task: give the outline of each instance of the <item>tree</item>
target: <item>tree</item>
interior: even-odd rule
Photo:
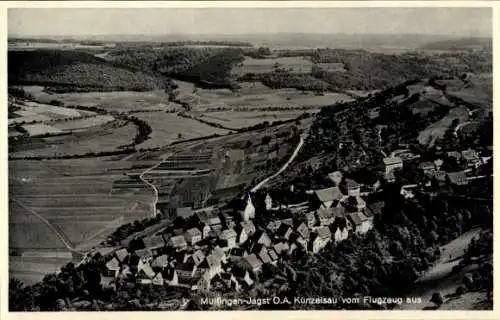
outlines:
[[[432,298],[431,296],[430,302],[434,303],[438,309],[444,302],[443,298],[440,292],[435,292],[437,293],[433,293]]]

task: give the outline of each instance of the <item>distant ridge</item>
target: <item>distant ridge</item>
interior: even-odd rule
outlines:
[[[475,49],[492,50],[492,37],[470,37],[468,38],[463,38],[452,40],[445,40],[433,42],[427,44],[421,47],[423,49],[440,50],[466,50]]]

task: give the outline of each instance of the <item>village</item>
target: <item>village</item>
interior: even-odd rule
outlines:
[[[435,159],[422,161],[420,156],[406,149],[401,149],[384,158],[381,164],[380,179],[371,185],[362,184],[346,177],[340,170],[328,174],[329,187],[306,192],[308,201],[295,204],[282,204],[274,202],[269,193],[262,195],[250,192],[236,201],[236,209],[225,207],[212,207],[197,209],[187,207],[175,209],[176,218],[173,223],[152,235],[122,243],[122,247],[102,248],[90,252],[82,263],[89,260],[98,252],[106,258],[106,269],[101,276],[101,287],[111,290],[117,290],[117,285],[143,285],[164,286],[196,292],[222,292],[248,290],[257,282],[265,281],[265,268],[291,256],[297,250],[314,255],[330,244],[334,245],[345,240],[353,234],[362,235],[373,229],[375,217],[381,214],[385,203],[378,201],[367,203],[369,195],[379,192],[387,185],[393,185],[399,179],[405,181],[400,184],[400,195],[407,199],[412,198],[417,190],[431,192],[441,188],[458,188],[468,184],[472,180],[488,177],[492,174],[485,167],[491,166],[492,157],[471,149],[451,152],[435,152]],[[256,223],[259,215],[282,217],[274,212],[287,213],[284,218],[275,219],[265,224]],[[414,182],[401,178],[410,167],[416,170]]]

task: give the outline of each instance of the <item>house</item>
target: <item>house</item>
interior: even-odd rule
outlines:
[[[349,220],[350,220],[354,227],[355,232],[359,234],[363,234],[370,230],[373,226],[373,219],[368,218],[368,217],[361,212],[355,212],[353,213],[352,213],[347,216]]]
[[[151,266],[149,262],[142,259],[140,259],[137,268],[137,276],[140,277],[145,277],[151,279],[155,276],[155,273]]]
[[[101,287],[104,289],[106,289],[116,291],[116,284],[115,279],[114,277],[106,276],[102,276],[100,282]]]
[[[275,232],[278,230],[281,224],[281,221],[277,220],[275,220],[270,222],[269,222],[266,227],[266,231],[267,230],[274,233]]]
[[[310,235],[310,230],[308,226],[303,222],[296,228],[297,235],[298,233],[302,238],[307,239],[309,239]]]
[[[436,169],[436,170],[440,170],[440,169],[443,164],[443,160],[441,159],[437,159],[433,161],[434,165]]]
[[[234,229],[236,233],[236,242],[239,246],[240,245],[246,242],[248,238],[248,235],[245,229],[240,225]]]
[[[169,245],[174,248],[179,250],[183,250],[187,248],[187,242],[185,241],[185,237],[182,235],[178,235],[173,237],[169,239]]]
[[[236,242],[237,234],[234,229],[225,229],[227,230],[223,230],[221,234],[219,236],[220,239],[228,241],[227,242],[227,244],[228,248],[232,248],[236,246]]]
[[[316,218],[315,211],[312,211],[305,213],[305,217],[307,222],[307,226],[310,228],[311,228],[316,225]]]
[[[335,243],[338,243],[347,239],[349,235],[349,231],[347,227],[347,223],[346,218],[342,218],[344,219],[336,219],[334,223],[331,226],[331,230],[333,233],[333,238]]]
[[[459,164],[461,162],[462,158],[462,154],[460,152],[456,151],[451,151],[446,153],[447,157],[454,160],[455,162],[455,163]]]
[[[200,250],[197,250],[190,256],[188,262],[191,261],[197,266],[198,266],[202,263],[205,258],[205,254]]]
[[[240,290],[240,285],[233,274],[225,272],[221,273],[215,277],[214,276],[214,280],[217,280],[221,282],[226,288],[231,290],[238,291]]]
[[[154,277],[152,280],[152,284],[155,285],[162,286],[164,285],[164,281],[163,276],[161,272],[158,272]]]
[[[222,216],[224,224],[224,226],[226,229],[230,229],[235,227],[235,223],[234,219],[231,215],[227,213],[223,213]]]
[[[345,206],[348,211],[351,212],[361,211],[365,209],[366,205],[366,203],[362,197],[358,196],[349,196],[344,203]]]
[[[396,176],[394,175],[394,171],[390,171],[385,173],[384,178],[388,183],[392,183],[396,181]]]
[[[235,247],[230,250],[229,255],[234,258],[235,257],[241,258],[247,256],[248,254],[249,253],[245,250],[239,247]]]
[[[211,254],[215,257],[220,261],[223,263],[226,263],[226,258],[227,260],[226,254],[223,249],[217,246],[212,249]]]
[[[149,249],[145,248],[143,249],[137,250],[134,252],[134,256],[138,257],[141,260],[146,260],[152,258],[154,255],[152,251]]]
[[[212,253],[213,254],[210,254],[206,257],[204,262],[199,265],[199,268],[203,270],[207,270],[208,273],[213,276],[221,272],[222,272],[222,270],[221,259],[217,256]]]
[[[403,168],[403,162],[401,158],[396,156],[392,157],[387,157],[383,159],[383,161],[385,168],[385,174],[387,174],[397,169]]]
[[[194,264],[195,263],[191,263],[185,262],[187,263],[180,263],[176,264],[175,269],[177,273],[178,277],[178,279],[182,282],[186,282],[184,281],[189,280],[195,277],[195,274],[198,269]]]
[[[468,184],[468,180],[466,175],[464,171],[459,171],[457,172],[451,172],[447,173],[447,180],[450,184],[458,186],[466,185]]]
[[[265,203],[266,210],[271,210],[273,201],[269,194],[267,194],[264,201]]]
[[[273,264],[276,264],[279,258],[278,255],[274,249],[270,249],[269,251],[268,249],[268,254],[271,260],[272,265]]]
[[[467,165],[467,167],[471,168],[475,168],[480,167],[482,163],[481,159],[476,151],[471,149],[469,149],[461,152],[461,154]]]
[[[258,258],[265,264],[266,263],[271,263],[272,261],[271,257],[269,256],[267,248],[263,247],[262,248],[257,254]]]
[[[342,197],[342,193],[339,187],[332,187],[330,188],[322,189],[314,191],[314,196],[312,200],[313,204],[313,207],[317,208],[321,207],[325,208],[329,208],[333,206],[338,202],[339,202]]]
[[[328,225],[332,223],[334,220],[334,213],[336,208],[327,208],[321,207],[316,211],[317,215],[317,219],[322,226]]]
[[[126,279],[130,278],[133,274],[133,273],[129,266],[125,265],[123,265],[121,270],[118,276],[118,278],[122,279]]]
[[[328,174],[328,178],[334,185],[334,186],[338,187],[342,181],[343,177],[343,175],[341,171],[336,171]]]
[[[202,239],[205,239],[209,237],[211,230],[210,226],[208,224],[204,224],[202,227]]]
[[[276,233],[276,235],[278,238],[288,240],[292,231],[293,231],[291,227],[286,224],[281,224]]]
[[[241,222],[241,227],[244,229],[248,236],[252,236],[256,231],[256,229],[254,223],[252,221],[249,221],[245,222]]]
[[[284,242],[279,242],[275,244],[274,243],[273,250],[279,255],[280,255],[284,252],[287,252],[289,250],[289,246],[288,243]]]
[[[300,235],[297,233],[292,233],[289,240],[290,243],[298,244],[299,245],[307,250],[308,244],[308,239],[310,238],[304,238]]]
[[[349,179],[345,179],[345,181],[343,184],[343,188],[345,189],[345,193],[349,196],[359,196],[360,194],[360,185],[353,180]]]
[[[247,197],[246,205],[243,211],[241,212],[242,220],[246,222],[255,217],[255,208],[252,202],[251,196],[249,194]]]
[[[196,286],[198,290],[209,292],[211,288],[211,281],[214,275],[213,276],[210,272],[206,271],[200,278],[198,281]]]
[[[326,245],[331,239],[331,233],[329,228],[324,226],[319,228],[318,228],[313,236],[313,238],[311,242],[311,250],[313,253],[317,253],[326,246]]]
[[[263,263],[262,262],[257,256],[256,254],[251,254],[243,258],[244,260],[248,265],[252,271],[256,273],[260,271]]]
[[[185,220],[189,218],[194,215],[194,213],[191,207],[183,207],[179,208],[176,208],[176,217],[179,217],[185,219]]]
[[[157,257],[151,262],[151,267],[154,269],[162,269],[168,266],[169,262],[169,257],[166,255],[161,255]]]
[[[185,232],[184,237],[187,243],[191,245],[192,246],[202,240],[202,235],[201,231],[197,228],[190,228]]]
[[[247,285],[247,287],[251,287],[254,283],[254,282],[251,277],[248,271],[246,271],[244,276],[243,279],[243,283]]]
[[[145,245],[145,248],[149,249],[155,252],[159,250],[158,249],[162,248],[165,246],[165,242],[162,236],[160,235],[152,235],[154,236],[142,238]]]
[[[120,268],[120,263],[116,257],[113,257],[112,259],[107,262],[105,266],[106,266],[105,276],[114,277],[115,279],[118,275],[121,267]]]
[[[374,192],[378,191],[381,186],[382,185],[380,180],[377,180],[374,184],[373,182],[372,188],[371,188],[373,192]]]
[[[121,264],[123,264],[128,256],[129,254],[126,248],[124,248],[117,250],[114,254],[115,256]]]
[[[406,199],[411,199],[415,196],[411,188],[405,188],[403,185],[400,190],[400,194]]]
[[[419,164],[418,168],[425,174],[428,174],[434,171],[435,170],[435,166],[433,162],[427,161],[428,162],[423,162]]]
[[[177,286],[179,283],[178,275],[175,269],[174,268],[170,268],[163,271],[162,275],[163,281],[164,279],[164,284],[172,286]]]
[[[260,230],[256,232],[254,236],[257,244],[262,244],[267,247],[271,245],[272,242],[270,238],[266,232],[262,230]]]
[[[200,211],[196,212],[196,218],[198,222],[199,225],[203,225],[203,226],[207,225],[213,230],[220,229],[218,230],[222,229],[222,224],[220,218],[216,212],[212,211]]]

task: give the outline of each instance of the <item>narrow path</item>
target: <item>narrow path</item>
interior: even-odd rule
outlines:
[[[304,143],[304,136],[300,135],[300,140],[292,155],[289,159],[277,172],[263,180],[254,187],[251,190],[252,193],[257,191],[258,190],[263,186],[270,180],[273,179],[283,172],[295,158],[302,147]]]
[[[40,220],[50,228],[60,239],[64,245],[69,251],[77,253],[81,253],[74,248],[73,245],[67,237],[54,226],[44,217],[25,205],[13,198],[11,198],[11,200],[32,214]]]
[[[152,217],[155,217],[157,212],[157,205],[159,198],[158,191],[155,185],[151,183],[144,178],[144,175],[150,172],[156,168],[162,163],[163,163],[165,159],[161,159],[158,163],[147,169],[139,175],[139,177],[144,183],[148,185],[153,189],[155,198],[152,207]],[[167,158],[171,155],[168,155],[164,158]]]

